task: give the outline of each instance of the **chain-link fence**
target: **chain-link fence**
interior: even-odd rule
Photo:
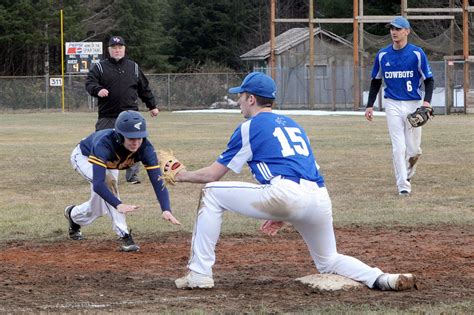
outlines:
[[[231,98],[236,96],[227,94],[228,88],[240,84],[245,74],[233,73],[202,73],[197,74],[146,74],[153,92],[157,100],[160,109],[172,110],[206,108],[229,108],[237,106]],[[62,109],[61,87],[49,86],[49,78],[38,76],[36,77],[0,77],[0,109]],[[85,89],[85,75],[66,75],[64,85],[65,96],[64,101],[65,109],[69,111],[84,110],[96,110],[97,99],[89,96]]]
[[[341,64],[320,65],[313,71],[314,95],[315,104],[310,105],[310,79],[308,69],[276,69],[276,80],[278,88],[276,102],[276,109],[292,109],[296,108],[309,109],[353,110],[354,101],[353,66],[349,63]],[[152,89],[157,100],[160,109],[173,110],[213,108],[238,108],[235,100],[237,95],[230,95],[227,91],[229,87],[238,86],[246,73],[195,73],[193,74],[147,74]],[[42,76],[34,77],[0,77],[0,109],[61,109],[61,87],[55,87],[49,86],[49,79]],[[449,64],[444,61],[430,63],[434,74],[435,86],[432,105],[441,108],[438,112],[445,113],[447,103],[449,108],[463,108],[464,104],[463,94],[463,62],[454,62]],[[91,110],[96,112],[97,100],[89,96],[84,87],[85,75],[66,75],[64,84],[65,98],[65,111]],[[371,65],[361,68],[361,94],[360,108],[364,108],[367,100],[371,77]],[[474,78],[474,66],[470,66],[470,83]]]

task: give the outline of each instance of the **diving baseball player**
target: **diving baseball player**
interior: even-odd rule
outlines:
[[[74,240],[82,240],[81,227],[89,225],[99,217],[105,215],[109,216],[112,220],[113,229],[122,241],[121,250],[128,252],[139,251],[139,246],[134,242],[126,223],[125,213],[138,210],[137,206],[123,203],[120,198],[117,184],[119,170],[129,168],[137,162],[143,162],[162,210],[162,218],[174,224],[181,224],[173,215],[172,216],[168,191],[163,185],[161,178],[161,173],[154,147],[147,138],[148,134],[145,119],[138,111],[122,111],[115,122],[115,129],[106,129],[95,132],[80,141],[71,154],[71,163],[74,169],[91,184],[91,196],[89,200],[77,206],[72,205],[65,208],[65,215],[69,222],[69,237]]]
[[[407,115],[412,113],[421,105],[430,107],[434,84],[433,76],[426,56],[422,49],[414,45],[408,43],[408,36],[410,32],[410,24],[404,17],[397,17],[390,23],[390,32],[393,43],[379,51],[376,56],[372,72],[372,78],[365,116],[370,122],[373,118],[373,106],[383,80],[385,84],[384,100],[387,123],[392,144],[393,163],[398,191],[401,196],[409,196],[412,190],[410,181],[415,174],[417,162],[422,153],[421,146],[422,128],[413,128],[407,120]],[[423,99],[421,89],[422,81],[425,86],[425,93]]]
[[[253,72],[248,75],[239,87],[230,88],[229,93],[239,93],[239,104],[243,115],[247,120],[237,127],[230,139],[227,148],[212,165],[195,171],[181,170],[174,178],[179,182],[207,183],[203,189],[202,201],[195,224],[187,275],[174,281],[178,288],[212,288],[214,284],[212,268],[215,262],[215,247],[219,237],[223,214],[227,210],[250,217],[265,220],[261,228],[263,232],[273,235],[282,227],[284,221],[292,224],[304,239],[319,272],[339,274],[361,282],[369,287],[384,290],[401,290],[413,288],[415,280],[412,274],[386,274],[377,268],[373,268],[355,258],[338,253],[332,222],[332,205],[323,179],[304,130],[291,118],[273,113],[272,108],[276,93],[276,85],[272,78],[260,72]],[[218,182],[229,170],[239,173],[247,163],[259,184],[229,181]]]

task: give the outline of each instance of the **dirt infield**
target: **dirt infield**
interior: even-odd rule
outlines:
[[[293,279],[316,272],[305,245],[297,233],[290,229],[273,238],[235,235],[223,237],[218,244],[217,262],[214,269],[216,288],[207,291],[197,290],[176,290],[172,281],[184,274],[190,246],[190,234],[174,233],[154,238],[136,235],[135,239],[141,246],[140,253],[123,253],[118,251],[118,244],[114,241],[101,241],[93,239],[77,242],[67,240],[51,243],[18,242],[0,245],[0,312],[79,312],[83,313],[106,312],[120,313],[177,312],[198,310],[229,313],[248,312],[295,312],[344,304],[355,307],[365,305],[375,309],[383,305],[402,310],[418,305],[427,307],[439,303],[448,304],[472,300],[474,289],[474,233],[467,228],[452,226],[440,226],[424,228],[370,229],[355,227],[336,229],[339,251],[359,258],[368,263],[389,272],[414,272],[418,279],[418,290],[403,292],[382,292],[365,288],[351,291],[331,292],[314,292]]]

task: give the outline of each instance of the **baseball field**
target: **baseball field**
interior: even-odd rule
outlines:
[[[70,167],[69,156],[78,141],[93,131],[97,113],[63,113],[43,112],[4,113],[0,114],[0,313],[112,313],[116,314],[139,313],[320,313],[329,314],[352,313],[407,313],[447,314],[472,313],[474,303],[474,116],[464,115],[437,116],[423,128],[422,155],[413,183],[413,194],[409,197],[398,197],[393,172],[390,141],[385,120],[379,116],[370,124],[361,116],[293,116],[307,131],[333,202],[334,223],[339,252],[354,256],[387,272],[412,272],[418,277],[417,290],[398,292],[382,292],[366,288],[333,292],[316,291],[296,282],[296,278],[317,272],[303,241],[290,225],[275,237],[264,236],[257,231],[261,222],[229,213],[225,214],[214,273],[215,288],[207,291],[174,289],[174,279],[185,275],[193,225],[201,184],[178,184],[170,188],[172,207],[182,226],[174,226],[161,220],[159,207],[143,167],[140,173],[142,185],[128,185],[121,173],[119,185],[122,201],[140,206],[139,212],[128,215],[127,221],[141,250],[137,253],[122,253],[108,218],[102,218],[82,230],[86,238],[82,241],[68,240],[64,206],[85,202],[89,198],[90,186]],[[146,116],[152,142],[156,148],[171,149],[190,170],[209,165],[223,151],[231,134],[242,118],[240,114],[163,113],[156,118]],[[246,169],[242,174],[228,173],[223,180],[254,181]]]

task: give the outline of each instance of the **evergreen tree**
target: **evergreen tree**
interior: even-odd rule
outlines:
[[[0,6],[0,44],[2,48],[0,52],[0,57],[3,62],[0,66],[0,74],[5,75],[43,75],[45,71],[45,58],[49,58],[51,72],[60,73],[61,66],[60,25],[59,7],[46,0],[4,0]],[[64,0],[63,4],[65,8],[65,25],[71,27],[65,33],[66,40],[70,37],[74,37],[82,28],[78,26],[85,11],[76,1]]]
[[[170,59],[171,63],[181,70],[193,71],[195,67],[203,64],[208,60],[236,68],[241,64],[239,56],[242,52],[239,48],[251,33],[253,22],[249,13],[254,9],[249,1],[235,1],[231,0],[211,1],[200,0],[196,1],[186,0],[172,0],[169,6],[169,14],[164,23],[170,37],[173,38],[170,48],[173,55]]]
[[[174,68],[169,65],[168,58],[168,50],[170,39],[166,34],[161,22],[163,18],[167,13],[167,4],[165,0],[151,0],[147,1],[139,0],[123,0],[117,4],[114,15],[116,23],[116,27],[111,32],[109,36],[116,34],[120,35],[126,38],[127,48],[127,52],[130,57],[135,60],[145,69],[161,72],[172,71]]]

